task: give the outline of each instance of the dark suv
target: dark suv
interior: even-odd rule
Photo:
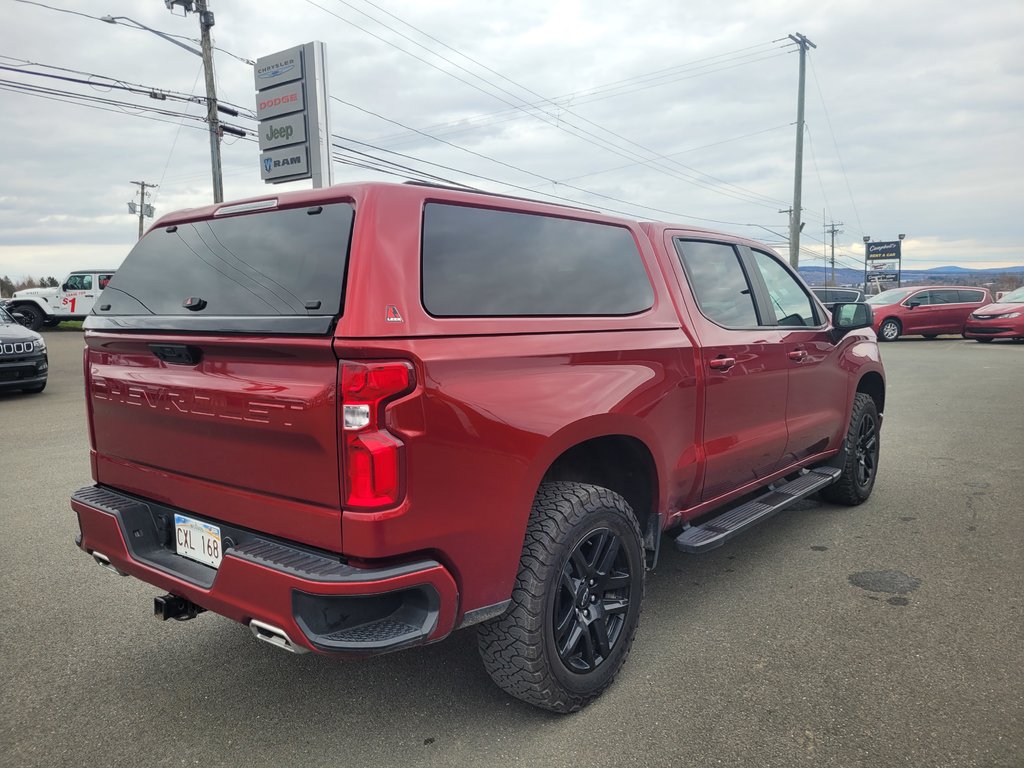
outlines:
[[[41,393],[46,387],[48,371],[48,361],[45,342],[40,334],[23,326],[7,311],[0,307],[0,390],[16,389],[29,393]]]

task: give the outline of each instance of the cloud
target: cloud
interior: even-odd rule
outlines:
[[[432,3],[394,2],[385,7],[410,27],[361,0],[271,5],[218,0],[213,38],[220,48],[251,59],[312,39],[327,41],[330,92],[363,110],[332,102],[334,129],[338,134],[447,167],[428,166],[358,144],[354,147],[461,182],[523,195],[523,187],[646,217],[722,221],[718,228],[754,237],[785,230],[792,193],[797,56],[774,42],[800,30],[819,46],[810,55],[803,187],[804,247],[820,251],[825,221],[841,220],[851,255],[859,252],[865,233],[881,240],[909,232],[920,267],[980,259],[991,265],[1022,264],[1019,179],[1024,159],[1018,128],[1024,121],[1024,62],[1018,53],[1024,6],[1015,0],[997,0],[968,7],[952,0],[909,0],[900,4],[793,2],[540,2],[484,4],[453,0]],[[0,272],[49,274],[122,257],[134,241],[137,223],[124,205],[136,192],[132,179],[158,184],[151,200],[158,214],[210,202],[209,140],[201,122],[158,122],[136,108],[101,111],[28,96],[0,89],[0,129],[11,149],[0,157]],[[199,59],[145,31],[11,2],[5,20],[6,56],[105,75],[144,85],[202,95]],[[233,139],[224,143],[225,191],[230,200],[264,193],[255,144]],[[169,14],[161,5],[109,0],[101,10],[174,35],[198,36],[196,17]],[[217,52],[216,73],[220,98],[250,107],[254,101],[251,68]],[[169,103],[7,72],[2,78],[165,108]],[[336,182],[391,177],[336,163]],[[460,149],[402,128],[384,117],[445,139]],[[178,104],[172,109],[199,116],[202,106]],[[305,181],[275,189],[309,187]],[[445,49],[418,29],[451,46]]]

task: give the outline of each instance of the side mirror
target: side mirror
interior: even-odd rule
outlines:
[[[873,322],[873,312],[870,305],[862,302],[856,303],[837,303],[832,311],[833,341],[836,342],[851,331],[872,326]]]
[[[68,289],[68,284],[69,283],[65,282],[61,284],[61,290],[66,292]]]
[[[921,305],[921,303],[916,301],[912,301],[907,304],[908,308],[913,309]]]

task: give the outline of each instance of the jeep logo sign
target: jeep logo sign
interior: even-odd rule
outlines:
[[[283,179],[293,177],[308,177],[309,169],[306,145],[297,145],[266,151],[261,156],[261,176],[264,181]]]
[[[257,119],[262,121],[268,118],[304,110],[305,105],[302,80],[259,92],[257,96]]]
[[[269,149],[294,144],[302,144],[307,140],[306,127],[304,114],[300,113],[264,120],[259,127],[259,145],[261,150]]]

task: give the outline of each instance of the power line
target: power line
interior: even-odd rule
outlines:
[[[388,45],[453,78],[532,117],[567,133],[627,159],[635,160],[639,157],[635,151],[622,148],[586,129],[571,123],[559,115],[553,115],[538,105],[529,107],[512,102],[500,95],[487,90],[439,66],[311,0],[305,0],[311,5]],[[653,162],[653,158],[640,158],[651,163],[652,168],[680,180],[720,194],[750,203],[773,207],[775,203],[762,202],[757,199],[770,200],[759,193],[753,192],[695,170],[675,161],[669,161],[692,172],[704,175],[723,185],[736,189],[738,194],[688,174],[672,170]],[[503,87],[494,83],[446,57],[430,49],[413,39],[354,7],[345,0],[336,1],[364,15],[384,27],[458,69],[521,102],[525,100]],[[658,157],[658,153],[577,115],[565,107],[565,111],[622,141],[629,142]],[[540,114],[530,113],[529,108],[536,108]],[[534,93],[523,86],[517,85],[521,89]],[[415,131],[423,135],[428,135],[421,131]]]
[[[413,30],[496,76],[545,103],[562,109],[579,120],[605,133],[642,150],[661,160],[666,160],[675,165],[747,194],[762,198],[776,204],[780,201],[743,188],[681,163],[671,157],[661,153],[586,118],[564,105],[557,105],[550,99],[495,70],[409,23],[392,13],[385,11],[373,3],[365,0],[369,4]],[[389,26],[360,10],[345,0],[335,0],[375,21],[398,35],[458,68],[521,101],[525,100],[510,91],[476,74]],[[652,157],[647,163],[654,162]]]
[[[107,20],[106,18],[64,8],[49,5],[31,0],[15,0],[15,2],[40,7],[49,10],[62,13],[79,16],[93,20],[124,26],[131,29],[142,29],[138,27],[132,27],[121,23],[115,19]],[[255,63],[247,58],[235,54],[222,48],[214,46],[215,49],[239,61],[251,66]],[[159,32],[159,34],[168,37],[184,40],[198,44],[200,41],[195,38],[163,32]]]

